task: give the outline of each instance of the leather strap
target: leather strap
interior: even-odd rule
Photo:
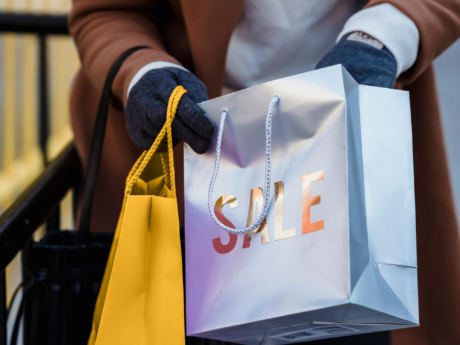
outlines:
[[[18,309],[14,323],[12,334],[10,340],[10,345],[17,345],[18,339],[21,320],[24,312],[24,301],[28,296],[33,294],[36,290],[45,280],[42,278],[37,279],[33,278],[25,288],[22,283],[18,288],[16,292],[19,291],[19,287],[23,287],[23,291],[23,295]],[[12,309],[12,303],[9,308]]]
[[[122,54],[112,65],[107,75],[102,92],[97,112],[88,167],[83,195],[83,200],[78,233],[78,243],[85,243],[89,241],[90,223],[92,205],[94,190],[100,164],[107,122],[109,103],[112,84],[118,72],[126,58],[136,51],[143,49],[149,49],[149,47],[142,46],[132,48]]]

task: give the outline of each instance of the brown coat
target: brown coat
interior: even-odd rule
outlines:
[[[221,92],[228,43],[243,10],[243,0],[170,0],[169,5],[156,0],[75,0],[69,25],[83,64],[75,82],[71,99],[71,115],[77,148],[85,169],[88,156],[97,102],[105,77],[111,64],[121,53],[134,46],[148,46],[153,49],[137,51],[125,62],[114,83],[112,105],[110,111],[102,161],[94,202],[92,228],[99,231],[114,231],[122,199],[125,179],[132,165],[140,153],[128,137],[125,127],[123,109],[130,80],[141,67],[152,61],[168,61],[182,64],[196,74],[207,86],[210,98],[219,96]],[[412,111],[419,279],[420,319],[421,327],[392,332],[393,345],[431,345],[460,344],[460,243],[448,172],[433,72],[432,61],[460,36],[460,0],[369,0],[367,7],[389,2],[413,20],[420,32],[420,46],[417,60],[414,66],[399,78],[398,87],[410,91]],[[179,144],[175,151],[179,207],[183,214],[182,150]]]

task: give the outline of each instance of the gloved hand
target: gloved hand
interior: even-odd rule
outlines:
[[[389,88],[393,88],[396,82],[397,64],[396,60],[390,51],[384,46],[379,49],[381,45],[380,41],[374,42],[376,47],[370,44],[348,39],[354,32],[343,37],[320,61],[316,67],[318,69],[338,64],[342,64],[359,84]],[[368,38],[370,41],[374,40],[371,36],[358,32],[364,41]]]
[[[149,70],[130,90],[125,111],[126,125],[129,136],[138,147],[148,150],[158,135],[166,120],[167,107],[170,95],[176,86],[181,85],[188,91],[179,102],[175,118],[172,123],[173,145],[177,144],[181,140],[189,144],[196,153],[202,154],[208,150],[215,127],[211,119],[195,104],[208,99],[207,90],[204,84],[191,73],[180,68],[170,67]],[[166,137],[160,146],[158,151],[165,151],[167,147]]]

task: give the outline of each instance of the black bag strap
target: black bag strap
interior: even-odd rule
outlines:
[[[8,310],[8,314],[7,319],[15,298],[20,289],[22,288],[23,293],[18,309],[14,322],[13,327],[12,334],[10,340],[10,345],[17,345],[20,326],[21,320],[24,313],[24,301],[29,295],[33,295],[40,286],[45,280],[45,278],[32,278],[26,286],[24,286],[23,282],[19,285],[15,292]]]
[[[91,212],[94,190],[100,164],[106,128],[111,89],[112,85],[117,73],[126,59],[133,53],[139,50],[150,48],[145,46],[139,46],[128,50],[118,57],[111,67],[107,75],[103,88],[97,112],[88,166],[83,194],[83,199],[78,232],[78,242],[83,243],[87,242],[89,237]]]

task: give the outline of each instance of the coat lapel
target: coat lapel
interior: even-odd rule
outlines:
[[[241,16],[243,7],[243,0],[180,0],[184,19],[186,27],[196,75],[200,79],[204,82],[208,89],[209,97],[212,98],[220,96],[223,82],[227,51],[231,36]]]

